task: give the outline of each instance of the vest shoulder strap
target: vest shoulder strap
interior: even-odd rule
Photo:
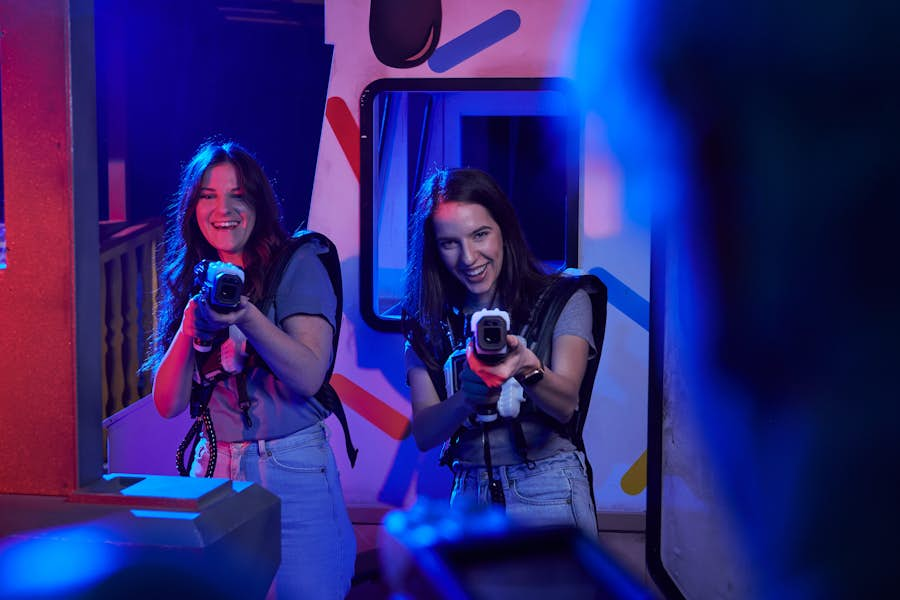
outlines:
[[[592,307],[592,332],[597,353],[589,359],[579,392],[579,407],[575,415],[566,427],[566,434],[580,451],[584,451],[583,430],[590,404],[593,388],[604,340],[607,314],[607,289],[604,283],[594,275],[580,274],[568,269],[556,282],[543,293],[536,303],[531,317],[522,334],[531,350],[545,363],[549,362],[552,346],[554,328],[565,306],[577,290],[582,289],[589,295]]]
[[[323,385],[314,396],[326,408],[334,413],[341,425],[344,434],[346,449],[351,466],[355,466],[358,450],[353,444],[345,411],[340,398],[330,382],[337,353],[343,309],[343,289],[339,255],[334,244],[326,235],[310,230],[298,230],[287,240],[273,262],[265,278],[264,293],[257,305],[261,312],[266,314],[274,302],[276,294],[285,270],[290,260],[299,248],[311,242],[317,243],[321,249],[316,253],[326,270],[336,297],[336,310],[333,321],[335,325],[333,334],[332,357]]]

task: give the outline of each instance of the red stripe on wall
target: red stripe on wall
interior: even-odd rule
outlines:
[[[337,138],[339,144],[358,181],[360,177],[360,129],[349,108],[345,101],[339,97],[332,97],[327,100],[325,112],[326,118]]]
[[[410,422],[408,418],[342,375],[334,373],[330,381],[345,405],[380,429],[386,434],[397,440],[405,439],[410,433]]]

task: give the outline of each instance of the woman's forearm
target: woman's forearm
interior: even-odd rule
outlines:
[[[460,391],[443,401],[416,410],[414,416],[412,424],[412,431],[418,448],[424,452],[444,442],[459,428],[467,417],[473,412],[465,400],[464,393]]]
[[[489,385],[497,386],[513,377],[521,378],[539,368],[543,369],[543,379],[524,388],[536,406],[559,422],[566,423],[570,420],[578,407],[580,387],[587,363],[588,345],[586,341],[576,336],[564,335],[555,339],[553,343],[553,364],[549,366],[542,365],[540,359],[525,345],[524,341],[514,336],[508,336],[508,343],[511,351],[505,360],[495,365],[485,365],[473,353],[470,346],[467,357],[470,367]]]
[[[535,384],[524,388],[526,392],[539,408],[559,422],[564,424],[569,422],[578,407],[579,390],[573,381],[557,374],[545,367],[543,379]]]
[[[525,387],[525,391],[540,409],[561,423],[568,423],[578,407],[580,387],[586,368],[589,349],[587,342],[575,336],[565,335],[555,339],[553,345],[552,364],[544,367],[544,377],[535,384]],[[530,350],[523,348],[521,353],[519,366],[514,374],[521,377],[532,371],[542,363]]]
[[[321,388],[331,360],[332,342],[332,326],[325,320],[316,316],[299,315],[288,319],[285,323],[286,331],[279,328],[254,307],[249,310],[246,318],[238,325],[250,343],[278,379],[299,395],[312,396]]]
[[[180,328],[165,354],[153,378],[152,396],[156,407],[161,416],[168,418],[175,417],[187,408],[190,398],[194,368],[195,356],[191,338],[183,334]]]

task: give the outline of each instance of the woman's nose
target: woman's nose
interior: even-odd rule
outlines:
[[[460,258],[463,264],[468,266],[473,264],[476,258],[476,254],[470,243],[468,241],[464,241],[461,245]]]
[[[233,203],[231,199],[227,196],[220,196],[216,203],[216,209],[219,213],[226,214],[230,214],[233,210]]]

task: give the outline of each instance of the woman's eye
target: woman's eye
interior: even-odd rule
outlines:
[[[480,231],[475,234],[475,239],[479,240],[483,239],[488,235],[488,231]]]
[[[449,250],[453,248],[455,243],[455,242],[447,240],[446,240],[439,242],[439,248],[443,250]]]

